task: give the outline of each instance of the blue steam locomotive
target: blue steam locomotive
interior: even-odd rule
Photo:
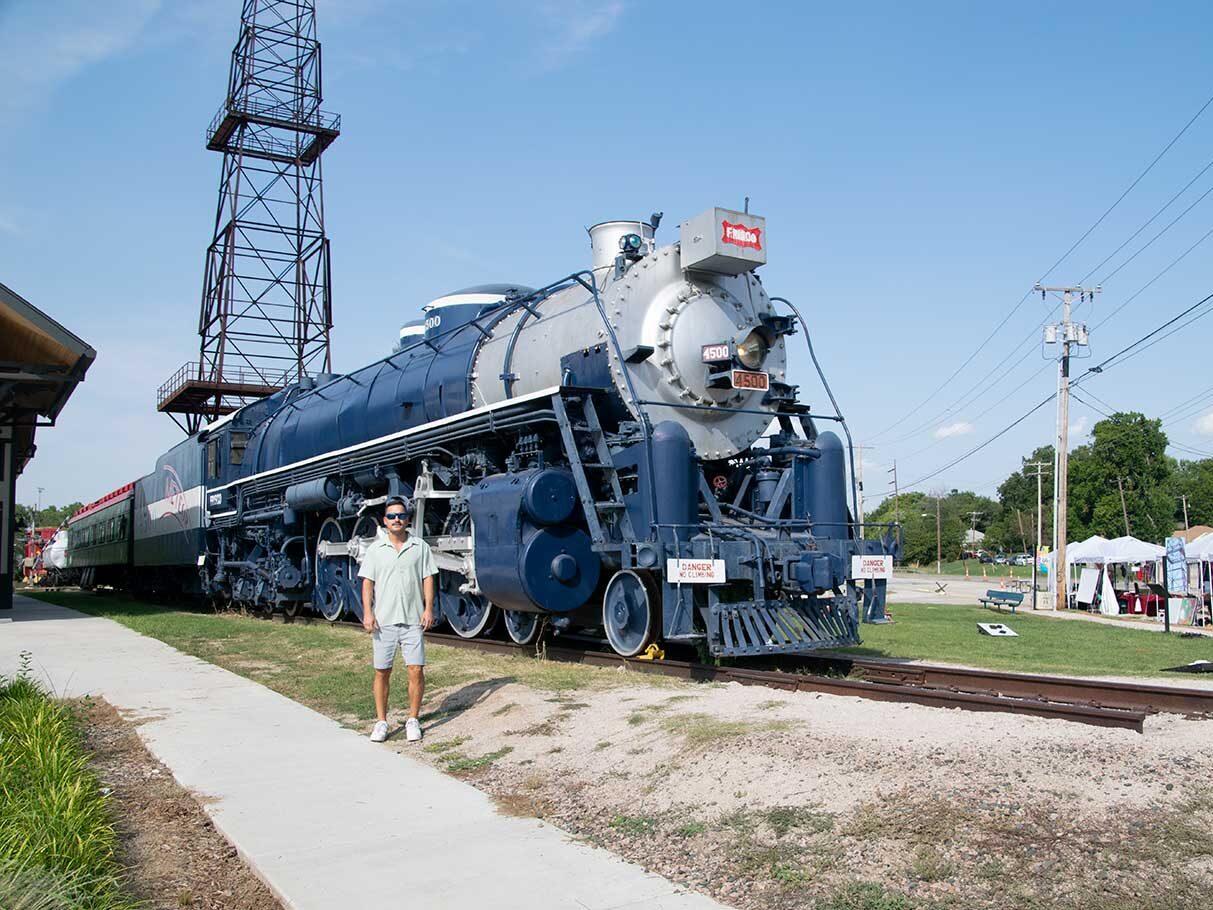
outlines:
[[[350,374],[310,376],[211,424],[173,449],[113,507],[129,509],[126,567],[109,569],[122,582],[153,589],[175,578],[197,593],[241,608],[288,613],[311,609],[331,621],[362,615],[356,574],[362,557],[379,532],[384,501],[402,495],[413,504],[412,531],[428,539],[438,562],[441,617],[462,637],[486,634],[499,622],[518,644],[532,643],[544,629],[601,633],[618,653],[633,657],[661,641],[702,644],[717,657],[795,652],[856,643],[861,610],[883,612],[884,580],[857,581],[858,567],[893,553],[892,539],[862,539],[848,505],[847,446],[817,422],[842,418],[811,413],[787,379],[788,337],[796,333],[799,315],[788,302],[768,295],[754,270],[766,261],[766,222],[755,215],[716,208],[681,224],[678,243],[656,244],[658,220],[605,222],[590,228],[592,266],[539,290],[510,284],[468,288],[432,301],[420,321],[404,327],[392,354]]]

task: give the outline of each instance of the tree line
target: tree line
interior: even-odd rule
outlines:
[[[1117,412],[1093,425],[1091,442],[1073,449],[1069,458],[1068,537],[1073,542],[1097,534],[1110,538],[1128,534],[1157,543],[1184,525],[1184,500],[1186,496],[1188,523],[1213,525],[1213,458],[1194,460],[1174,459],[1166,454],[1167,438],[1158,419],[1150,419],[1138,412]],[[941,556],[945,560],[955,560],[965,549],[965,532],[971,528],[986,534],[979,546],[991,552],[1031,553],[1035,545],[1037,520],[1037,483],[1032,463],[1043,463],[1041,523],[1043,543],[1051,543],[1054,447],[1050,445],[1038,447],[1021,459],[1021,467],[999,485],[996,498],[956,489],[926,493],[914,491],[886,498],[865,520],[869,522],[901,521],[904,562],[924,564],[936,559],[936,509],[938,505]]]

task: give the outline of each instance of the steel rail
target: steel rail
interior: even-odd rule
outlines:
[[[967,710],[1012,713],[1142,731],[1147,712],[1139,709],[1047,700],[1034,696],[1015,696],[987,691],[967,692],[947,688],[840,678],[802,673],[712,666],[676,660],[646,660],[622,657],[608,652],[542,645],[542,649],[486,639],[465,639],[453,634],[426,633],[432,643],[518,656],[542,655],[551,660],[607,667],[625,666],[634,670],[697,681],[735,682],[799,692],[811,692]]]
[[[1018,698],[1042,699],[1156,713],[1161,712],[1213,716],[1213,690],[1094,680],[1083,678],[1049,676],[909,663],[886,659],[853,657],[843,654],[823,652],[820,656],[861,670],[867,680],[904,686],[953,689],[957,691],[991,693]]]

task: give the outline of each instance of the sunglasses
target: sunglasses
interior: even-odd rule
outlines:
[[[387,520],[398,520],[403,521],[406,517],[406,513],[400,512],[394,512],[392,513],[386,513],[384,517],[386,521]]]

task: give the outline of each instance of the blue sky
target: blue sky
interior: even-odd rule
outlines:
[[[740,206],[745,195],[769,223],[768,289],[798,302],[856,439],[876,444],[864,454],[870,508],[880,498],[894,457],[903,484],[929,474],[1002,428],[1052,391],[1054,380],[1035,341],[1019,349],[993,388],[982,378],[1044,319],[1049,307],[1022,295],[1119,196],[1213,93],[1207,42],[1213,11],[1203,3],[835,4],[547,0],[416,2],[318,0],[327,108],[343,115],[343,134],[324,156],[327,224],[333,247],[334,367],[349,370],[386,353],[400,324],[446,290],[493,280],[543,285],[587,264],[586,224],[664,210],[669,243],[679,221],[712,205]],[[7,128],[0,146],[0,279],[97,348],[99,358],[55,428],[38,431],[39,453],[17,484],[22,502],[89,500],[146,471],[181,432],[153,407],[156,386],[195,356],[203,258],[214,216],[221,156],[204,149],[203,132],[221,102],[240,11],[239,0],[112,0],[108,2],[0,0],[0,110]],[[1088,274],[1203,168],[1213,153],[1213,106],[1048,280],[1071,284]],[[1159,414],[1209,386],[1208,324],[1200,322],[1088,384],[1107,406]],[[1105,356],[1213,290],[1213,237],[1092,333],[1092,352]],[[1205,199],[1114,277],[1075,318],[1097,324],[1213,227],[1213,199]],[[1029,450],[1052,439],[1053,411],[1048,405],[998,442],[922,484],[922,489],[973,488],[988,495]],[[1213,185],[1212,169],[1088,281],[1102,279]],[[1213,453],[1213,399],[1164,427],[1182,445]],[[791,370],[806,402],[828,406],[796,339]],[[945,390],[914,411],[1010,312],[1006,325]],[[1100,415],[1075,401],[1071,420],[1079,443]]]

